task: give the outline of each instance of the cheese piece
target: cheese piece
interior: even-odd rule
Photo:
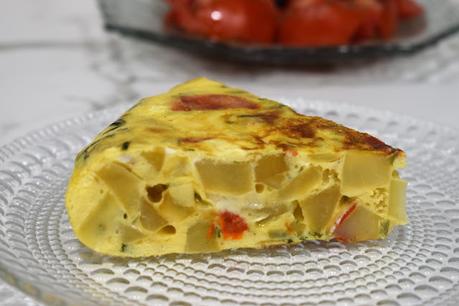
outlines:
[[[358,132],[322,118],[301,115],[285,105],[203,78],[199,78],[180,85],[161,95],[144,99],[99,134],[92,143],[78,154],[66,196],[66,206],[71,224],[78,239],[88,247],[103,254],[134,257],[179,253],[202,253],[234,248],[259,248],[275,244],[294,243],[309,239],[338,240],[350,242],[385,238],[396,225],[406,223],[405,200],[406,183],[400,178],[396,170],[405,164],[404,153],[367,134]]]

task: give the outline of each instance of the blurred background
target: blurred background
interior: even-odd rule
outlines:
[[[204,76],[246,88],[264,96],[301,96],[309,99],[363,105],[374,108],[393,111],[458,127],[459,73],[459,35],[453,35],[433,46],[413,55],[328,65],[283,67],[258,64],[254,65],[229,62],[191,54],[184,49],[172,48],[150,42],[105,31],[102,17],[96,0],[63,1],[55,0],[0,0],[0,144],[4,144],[21,135],[54,122],[121,103],[133,102],[142,97],[156,94],[179,82],[199,76]]]

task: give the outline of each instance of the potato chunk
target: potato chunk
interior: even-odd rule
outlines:
[[[285,176],[285,172],[289,169],[286,163],[283,155],[270,155],[261,158],[258,162],[255,168],[256,181],[273,187],[278,188],[282,182]]]
[[[309,192],[319,184],[321,178],[321,174],[320,170],[316,167],[309,167],[301,172],[301,173],[287,184],[284,188],[279,191],[279,198],[283,201],[287,201],[303,199],[309,195]]]
[[[406,199],[406,191],[407,183],[402,180],[397,178],[393,178],[391,182],[389,194],[389,204],[388,217],[393,218],[396,223],[401,224],[406,224],[408,220],[405,207]]]
[[[168,193],[166,193],[164,197],[164,199],[160,206],[159,205],[158,211],[161,216],[170,222],[178,222],[184,219],[190,215],[193,211],[193,208],[177,205]]]
[[[190,175],[191,170],[190,169],[190,163],[188,158],[183,156],[176,155],[166,156],[165,161],[163,167],[161,171],[162,171],[163,176],[168,177],[182,177]]]
[[[139,202],[141,191],[140,180],[125,167],[117,163],[110,163],[98,171],[97,174],[105,183],[120,201],[125,211],[130,215],[133,215],[139,212],[140,200]]]
[[[110,194],[106,194],[102,200],[98,202],[94,210],[86,218],[79,228],[81,240],[84,244],[95,245],[99,246],[101,249],[108,248],[112,248],[113,244],[118,245],[118,241],[121,241],[120,237],[116,237],[115,233],[120,230],[118,228],[119,220],[122,220],[123,212],[119,206],[115,197]]]
[[[390,156],[374,153],[359,151],[348,151],[344,159],[341,176],[342,183],[341,190],[344,195],[351,197],[359,195],[379,187],[387,187],[390,181],[392,170],[392,162]]]
[[[165,157],[165,153],[163,148],[157,148],[157,149],[150,151],[144,152],[141,154],[144,159],[152,166],[156,172],[160,171],[163,165]]]
[[[341,196],[340,191],[338,186],[333,186],[309,197],[305,200],[301,201],[300,204],[302,209],[306,224],[309,230],[313,232],[319,232],[323,231],[328,224],[335,210]]]
[[[180,206],[185,207],[190,207],[194,206],[195,201],[194,198],[194,192],[193,184],[190,182],[177,182],[177,183],[170,185],[168,191],[170,196],[174,203]]]
[[[167,224],[167,221],[159,215],[159,214],[152,205],[145,200],[142,201],[141,209],[140,222],[143,228],[149,231],[156,231],[158,230]]]
[[[119,230],[120,232],[121,238],[123,242],[128,242],[128,243],[136,241],[145,237],[145,235],[139,230],[132,226],[126,225],[121,225]]]
[[[350,242],[357,241],[361,241],[378,239],[380,236],[380,217],[361,205],[357,205],[353,211],[348,215],[346,213],[341,221],[337,226],[335,230],[335,236],[339,239]]]
[[[144,178],[149,181],[154,181],[157,177],[159,173],[162,168],[164,161],[164,150],[160,147],[150,151],[143,152],[137,157],[128,163],[132,167],[132,171],[139,176]]]
[[[185,250],[190,253],[210,252],[215,251],[219,249],[217,241],[215,235],[213,235],[212,230],[213,224],[209,220],[204,219],[201,221],[199,221],[188,229],[186,245]]]
[[[231,195],[240,195],[248,192],[254,190],[253,177],[253,171],[250,163],[242,162],[226,163],[216,162],[209,160],[201,160],[196,163],[196,167],[199,173],[202,182],[206,190],[206,191]]]

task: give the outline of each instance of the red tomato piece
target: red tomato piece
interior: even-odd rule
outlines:
[[[232,213],[228,211],[225,211],[219,215],[219,221],[223,235],[224,239],[234,240],[238,240],[242,238],[245,231],[248,230],[248,226],[244,219],[240,216],[236,214]]]
[[[376,31],[377,27],[380,22],[382,16],[383,10],[383,6],[379,1],[375,0],[355,0],[354,3],[358,16],[360,20],[360,24],[355,37],[357,41],[369,39],[376,37]]]
[[[417,17],[423,14],[424,10],[422,6],[417,3],[413,0],[397,0],[397,2],[399,13],[400,18],[405,19],[409,19]]]
[[[290,7],[286,12],[282,20],[279,32],[279,39],[282,44],[293,46],[326,46],[346,44],[350,42],[356,31],[359,25],[359,21],[349,5],[343,2],[337,1],[316,1],[309,3],[298,3]],[[303,9],[300,5],[306,5]]]
[[[166,26],[175,26],[180,29],[192,34],[201,35],[205,35],[209,31],[204,24],[195,18],[194,13],[194,4],[195,4],[193,0],[167,0],[171,8],[171,9],[166,16],[165,20]]]
[[[380,22],[378,26],[378,31],[380,35],[383,39],[389,39],[393,37],[397,30],[399,26],[399,16],[398,7],[396,1],[398,0],[385,0],[381,2],[383,6],[383,13],[382,11]]]
[[[175,12],[175,22],[176,26],[185,31],[194,34],[205,36],[211,39],[216,40],[264,43],[272,43],[274,40],[277,26],[278,12],[273,1],[269,0],[200,0],[196,1],[182,0],[169,0],[173,12]]]
[[[302,9],[321,4],[325,3],[328,0],[290,0],[287,7],[289,10],[296,9]]]

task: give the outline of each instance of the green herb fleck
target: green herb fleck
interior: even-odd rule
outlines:
[[[130,142],[128,141],[127,141],[123,143],[121,147],[123,151],[128,150],[129,146],[130,146]]]
[[[121,126],[125,124],[125,120],[122,118],[117,119],[115,122],[114,121],[111,125],[110,123],[110,127],[117,127]]]
[[[123,252],[126,252],[127,246],[127,245],[123,243],[121,245],[121,250],[120,248],[121,252],[125,253]]]
[[[217,238],[221,238],[221,229],[219,227],[215,227],[215,234]]]
[[[390,222],[391,221],[385,221],[381,223],[381,229],[380,231],[383,236],[387,236],[389,232]]]
[[[261,102],[276,103],[276,104],[278,103],[270,99],[264,98],[259,98],[258,100]],[[272,106],[271,108],[273,108]]]
[[[315,239],[320,239],[322,236],[322,234],[318,232],[310,232],[311,237]]]
[[[211,205],[212,204],[207,201],[203,199],[202,198],[196,191],[194,194],[194,199],[196,204],[206,206],[206,207],[211,206]]]
[[[102,134],[106,134],[111,132],[117,129],[125,124],[125,120],[121,118],[110,124]]]
[[[236,95],[241,94],[245,94],[246,92],[242,90],[235,89],[233,90],[228,91],[229,94],[234,94]]]
[[[282,240],[287,238],[288,236],[287,232],[279,230],[273,230],[268,232],[269,237],[273,239],[280,239]]]
[[[85,150],[83,151],[78,155],[77,159],[83,158],[83,160],[85,160],[89,158],[89,153]]]
[[[85,159],[89,158],[90,154],[95,148],[102,140],[103,138],[95,141],[88,145],[80,154],[82,154],[84,160],[87,160]]]
[[[123,215],[124,220],[125,219],[127,219],[127,214],[125,212]]]

